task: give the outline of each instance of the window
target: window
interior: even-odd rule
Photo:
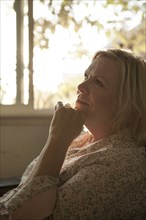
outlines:
[[[13,1],[1,1],[1,72],[0,76],[1,84],[0,82],[1,102],[3,104],[15,104],[16,102],[16,52],[16,14],[14,10],[12,9],[13,5]]]
[[[2,63],[1,70],[1,104],[9,106],[7,105],[23,106],[36,109],[53,108],[55,103],[60,99],[67,102],[69,98],[72,105],[75,101],[74,99],[76,95],[76,87],[78,82],[82,80],[82,73],[90,61],[85,57],[80,59],[69,57],[68,48],[71,46],[70,41],[70,37],[68,31],[60,25],[57,24],[56,31],[52,34],[49,28],[46,28],[45,36],[49,41],[49,48],[44,46],[46,42],[43,38],[42,35],[44,20],[50,19],[47,6],[39,1],[23,0],[24,1],[15,0],[10,1],[1,1],[2,21],[2,25],[1,29],[2,37],[1,41],[2,49],[2,54],[3,54],[1,62]],[[59,4],[55,2],[57,8]]]
[[[29,81],[30,75],[32,75],[28,60],[29,50],[28,45],[28,8],[27,1],[18,1],[11,0],[13,1],[1,1],[1,47],[2,45],[1,52],[1,92],[1,104],[6,105],[26,105],[30,104],[29,101]]]
[[[74,104],[76,97],[76,88],[79,82],[83,80],[83,75],[84,71],[89,65],[92,55],[96,50],[111,46],[123,46],[122,40],[128,44],[132,42],[135,50],[141,54],[145,55],[145,38],[141,31],[145,26],[144,24],[145,14],[143,5],[145,1],[129,1],[126,3],[111,3],[108,1],[75,1],[39,0],[35,1],[31,0],[6,0],[0,1],[1,7],[1,72],[0,81],[1,105],[7,106],[7,109],[12,106],[30,109],[52,109],[57,101],[60,100]],[[134,43],[138,40],[143,43]],[[106,9],[106,16],[103,15]],[[136,45],[140,45],[139,49]],[[129,29],[131,34],[129,36]]]

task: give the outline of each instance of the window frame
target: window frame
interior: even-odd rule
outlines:
[[[24,44],[23,46],[24,28],[23,24],[24,16],[24,11],[23,13],[24,5],[24,1],[15,0],[14,6],[16,11],[16,23],[17,41],[17,45],[16,52],[17,50],[16,57],[16,74],[17,78],[16,83],[17,88],[16,101],[16,106],[19,105],[23,104],[23,92],[24,94],[23,82],[24,78],[23,74],[24,66],[23,60]],[[29,60],[28,68],[29,76],[29,80],[28,105],[25,105],[31,107],[29,108],[33,108],[33,96],[34,98],[33,89],[33,28],[34,24],[33,19],[33,0],[26,0],[28,7],[28,40],[29,44],[28,48]]]
[[[28,14],[27,12],[28,20],[28,43],[29,41],[28,50],[29,61],[28,65],[29,79],[29,84],[28,89],[29,87],[28,98],[28,104],[24,104],[24,95],[23,97],[24,91],[23,83],[24,77],[23,73],[24,69],[24,62],[23,58],[24,48],[23,42],[24,38],[24,23],[23,25],[24,17],[24,1],[16,0],[14,2],[14,9],[16,13],[16,100],[15,104],[10,105],[6,104],[0,104],[1,113],[1,117],[8,117],[33,116],[45,116],[52,115],[53,110],[52,109],[46,110],[48,109],[34,109],[34,101],[33,80],[33,49],[34,45],[33,40],[34,40],[33,31],[34,24],[33,15],[33,0],[25,0],[26,3],[28,7]]]

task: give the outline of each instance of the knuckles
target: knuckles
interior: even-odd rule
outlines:
[[[51,122],[50,129],[50,133],[53,134],[58,135],[56,136],[61,137],[65,135],[66,134],[71,140],[75,138],[75,137],[79,135],[82,130],[84,122],[85,121],[83,116],[81,112],[70,107],[63,106],[55,110],[52,121]]]

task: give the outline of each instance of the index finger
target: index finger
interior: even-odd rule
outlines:
[[[63,102],[62,101],[58,101],[55,107],[55,110],[59,109],[59,108],[63,107]]]

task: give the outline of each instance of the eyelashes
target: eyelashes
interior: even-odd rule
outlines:
[[[93,80],[95,83],[95,84],[99,86],[104,87],[104,86],[103,82],[96,78],[93,78]],[[84,77],[84,81],[88,80],[89,76],[90,75],[85,74]]]
[[[104,85],[100,80],[96,79],[95,78],[95,82],[96,84],[101,86],[104,87]]]
[[[90,77],[88,75],[84,75],[84,80],[86,80]]]

